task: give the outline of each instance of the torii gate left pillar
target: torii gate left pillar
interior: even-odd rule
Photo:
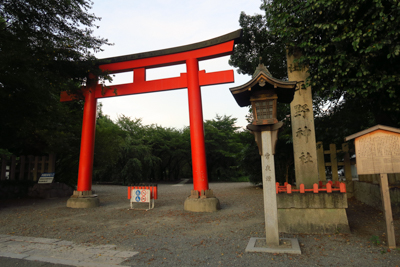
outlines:
[[[80,208],[86,208],[100,205],[97,195],[93,195],[91,190],[95,132],[97,100],[99,98],[145,93],[169,90],[187,88],[188,93],[193,176],[193,190],[184,205],[185,210],[200,212],[216,211],[219,207],[219,201],[213,194],[208,185],[205,148],[204,141],[204,132],[200,86],[219,84],[234,82],[233,70],[208,73],[199,70],[198,61],[215,58],[232,54],[235,42],[240,41],[241,29],[234,32],[203,42],[185,46],[119,57],[104,59],[99,62],[99,68],[112,74],[123,72],[133,71],[134,79],[133,83],[119,85],[103,88],[97,82],[97,77],[89,77],[87,86],[82,89],[85,99],[78,178],[78,184],[77,189],[67,203],[67,207]],[[181,64],[186,64],[187,73],[181,73],[180,77],[169,78],[157,80],[146,81],[146,69]],[[62,91],[61,101],[72,101],[77,97]]]

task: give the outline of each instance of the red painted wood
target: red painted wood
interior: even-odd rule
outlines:
[[[190,128],[191,146],[192,160],[193,180],[194,190],[200,191],[203,190],[208,190],[208,181],[205,149],[204,134],[204,130],[202,110],[201,93],[199,84],[198,67],[198,61],[195,57],[186,61],[188,75],[187,79],[188,87],[189,113],[190,121]]]
[[[139,68],[154,68],[158,67],[176,65],[185,63],[187,59],[192,58],[197,58],[199,61],[209,59],[215,58],[231,54],[233,50],[234,42],[233,40],[228,42],[200,49],[184,52],[166,55],[127,61],[115,63],[105,64],[99,66],[101,70],[105,70],[111,73],[117,73],[129,71]]]
[[[181,73],[180,77],[167,78],[163,79],[147,81],[141,80],[142,75],[135,74],[133,83],[111,86],[102,90],[101,85],[96,86],[95,98],[102,98],[136,94],[170,90],[187,88],[187,73]],[[199,85],[204,86],[234,82],[234,75],[233,70],[221,71],[217,72],[207,73],[203,70],[199,72]],[[71,101],[75,99],[74,95],[68,95],[67,92],[61,92],[60,99],[61,102]]]
[[[82,130],[80,154],[77,191],[87,191],[91,190],[94,149],[95,129],[96,122],[97,100],[94,95],[94,91],[87,90],[85,96],[84,110],[83,117]]]
[[[318,184],[314,183],[316,184],[313,184],[313,191],[314,193],[318,193]]]
[[[332,193],[332,184],[331,183],[327,183],[326,186],[326,192],[328,193]]]
[[[204,48],[179,53],[114,63],[99,65],[100,69],[109,71],[111,73],[119,73],[129,71],[134,71],[134,79],[133,83],[112,86],[103,89],[99,84],[93,83],[89,90],[83,88],[85,96],[84,115],[83,121],[78,181],[78,191],[87,191],[91,190],[95,129],[97,98],[101,98],[169,90],[177,89],[188,88],[191,142],[194,191],[208,190],[208,180],[206,162],[204,139],[204,132],[200,86],[234,82],[234,77],[233,70],[205,73],[205,71],[199,71],[198,65],[198,61],[229,55],[233,52],[234,40],[224,43]],[[183,73],[178,77],[146,81],[146,69],[181,64],[186,63],[187,73]],[[60,98],[61,102],[74,100],[76,96],[62,92]],[[155,188],[155,198],[157,198],[157,188]]]

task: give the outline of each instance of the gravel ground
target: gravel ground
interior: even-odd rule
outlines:
[[[174,186],[170,184],[160,184],[158,188],[159,198],[155,204],[155,209],[150,211],[130,210],[126,187],[101,185],[93,186],[100,198],[101,206],[93,209],[71,209],[66,207],[66,199],[36,199],[0,200],[0,234],[52,238],[58,238],[79,243],[104,244],[115,244],[119,250],[140,251],[138,255],[131,258],[123,263],[124,265],[139,266],[218,266],[390,266],[400,266],[400,249],[389,250],[383,243],[385,226],[382,213],[357,201],[350,201],[347,213],[352,234],[318,235],[301,235],[280,234],[284,237],[297,237],[301,245],[302,255],[269,254],[261,253],[246,253],[245,249],[251,237],[265,237],[262,189],[247,183],[211,183],[210,187],[221,202],[221,210],[214,213],[191,213],[183,210],[183,202],[190,193],[193,185]],[[395,215],[396,240],[399,240],[400,224],[399,216]],[[371,240],[374,236],[379,243]]]

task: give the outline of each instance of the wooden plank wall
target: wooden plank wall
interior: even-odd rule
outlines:
[[[344,166],[344,169],[346,181],[352,181],[351,168],[351,164],[349,150],[347,143],[342,144],[342,149],[337,150],[335,144],[329,144],[329,150],[324,150],[323,143],[321,142],[317,142],[317,150],[318,166],[320,181],[326,181],[325,167],[330,166],[332,170],[332,181],[338,181],[338,166]],[[358,175],[359,181],[362,182],[366,182],[374,184],[379,184],[380,178],[380,174],[371,174],[369,175]],[[388,179],[389,185],[400,185],[400,173],[393,174],[388,174]],[[330,162],[325,162],[325,157],[326,153],[330,155]],[[338,158],[338,154],[341,156]]]
[[[339,176],[338,175],[338,166],[343,166],[344,168],[345,177],[347,181],[352,181],[351,169],[351,165],[348,144],[346,143],[342,144],[342,149],[338,150],[337,149],[335,144],[329,144],[329,150],[324,150],[323,143],[321,142],[317,142],[317,154],[318,166],[320,181],[326,181],[326,177],[325,170],[327,166],[331,167],[332,173],[332,181],[338,181]],[[325,162],[325,156],[326,154],[330,155],[330,162]],[[338,159],[338,153],[340,156]]]
[[[20,156],[18,157],[14,155],[10,156],[2,155],[0,157],[1,161],[0,178],[1,181],[6,180],[28,180],[37,181],[42,173],[49,172],[55,172],[55,155],[56,154],[52,153],[47,156]]]

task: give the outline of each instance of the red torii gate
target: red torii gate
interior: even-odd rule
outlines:
[[[98,98],[110,97],[153,92],[177,89],[187,88],[188,92],[192,161],[194,190],[197,196],[202,192],[209,190],[206,163],[201,95],[200,86],[219,84],[234,82],[234,75],[233,70],[222,71],[207,73],[203,70],[199,72],[198,61],[225,56],[233,53],[234,44],[240,40],[241,29],[231,33],[206,41],[189,45],[167,49],[124,56],[109,58],[100,60],[99,68],[112,74],[124,72],[133,71],[134,78],[133,83],[111,86],[104,88],[99,84],[96,77],[90,76],[86,86],[82,90],[85,99],[84,108],[77,190],[73,193],[75,197],[91,195],[92,175],[94,148],[97,102]],[[178,77],[146,81],[146,69],[175,65],[186,64],[187,73],[183,73]],[[72,101],[77,97],[62,91],[60,101]]]

